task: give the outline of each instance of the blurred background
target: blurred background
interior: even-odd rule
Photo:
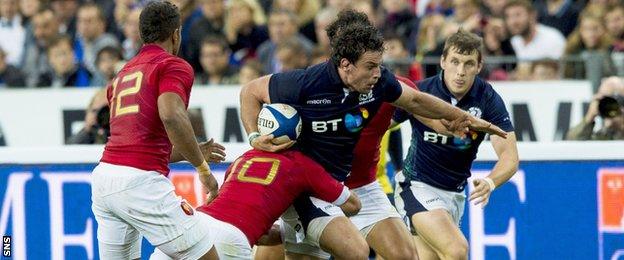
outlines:
[[[624,259],[624,3],[620,0],[538,0],[523,2],[507,0],[172,0],[182,12],[182,45],[179,55],[194,67],[195,81],[189,110],[198,141],[213,139],[227,147],[227,163],[211,166],[220,177],[232,160],[249,148],[239,117],[238,93],[241,85],[262,75],[306,67],[328,60],[329,42],[324,29],[342,10],[351,8],[365,13],[385,36],[384,64],[396,74],[416,81],[438,74],[444,39],[462,27],[483,37],[485,48],[483,78],[488,79],[504,100],[516,129],[521,162],[519,171],[510,182],[496,190],[486,210],[469,205],[463,219],[462,229],[470,241],[470,259]],[[0,234],[10,236],[11,257],[17,259],[97,259],[96,223],[90,209],[90,172],[98,161],[108,133],[108,114],[105,87],[123,65],[137,53],[141,46],[138,24],[140,11],[147,1],[128,0],[0,0]],[[170,177],[176,186],[176,192],[196,206],[204,202],[201,186],[188,163],[173,164]],[[405,124],[390,139],[389,145],[400,152],[381,167],[391,183],[410,140],[410,126]],[[489,173],[497,157],[490,144],[485,141],[472,168],[475,176]],[[144,258],[151,253],[151,246],[144,244]]]

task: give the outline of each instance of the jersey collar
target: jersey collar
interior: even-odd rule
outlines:
[[[332,84],[337,85],[339,85],[344,88],[345,86],[340,77],[338,73],[337,68],[331,61],[332,60],[327,60],[326,63],[327,70],[329,74],[330,78]]]

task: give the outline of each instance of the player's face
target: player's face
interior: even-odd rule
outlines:
[[[380,78],[381,72],[382,52],[366,51],[357,62],[351,63],[344,59],[341,63],[341,68],[344,74],[343,82],[352,90],[361,93],[369,93]]]
[[[482,63],[478,59],[478,55],[477,51],[473,51],[470,55],[460,54],[455,48],[451,47],[446,57],[441,57],[441,66],[444,70],[444,82],[450,91],[455,97],[460,98],[464,96],[470,89],[476,76],[480,71],[482,67]]]

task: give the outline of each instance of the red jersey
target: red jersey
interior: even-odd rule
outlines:
[[[226,179],[220,190],[218,197],[208,205],[201,206],[197,210],[206,213],[215,218],[234,225],[246,235],[250,245],[254,245],[257,241],[272,225],[300,194],[305,193],[323,200],[339,205],[345,202],[350,194],[347,188],[337,181],[317,163],[300,152],[291,150],[280,153],[273,153],[256,150],[250,150],[237,159],[228,169],[226,173]]]
[[[395,110],[394,106],[388,103],[384,103],[372,120],[362,131],[359,139],[354,150],[354,156],[352,166],[351,174],[345,182],[346,186],[352,189],[374,182],[376,178],[377,163],[379,162],[380,150],[380,142],[389,127]],[[415,83],[408,79],[403,77],[396,76],[398,80],[406,84],[417,90]]]
[[[167,92],[171,92],[179,95],[187,107],[193,81],[193,71],[191,66],[184,60],[168,53],[158,45],[151,44],[143,46],[137,56],[128,62],[107,88],[107,94],[110,110],[110,137],[106,145],[101,161],[112,164],[132,167],[144,170],[155,171],[167,175],[169,171],[168,164],[172,146],[159,115],[157,101],[160,94]]]

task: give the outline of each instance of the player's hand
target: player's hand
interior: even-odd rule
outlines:
[[[470,124],[469,128],[473,130],[478,131],[484,132],[492,135],[496,135],[506,139],[507,135],[507,133],[497,126],[489,122],[479,118],[470,115],[469,120],[470,120]]]
[[[199,143],[199,146],[205,160],[210,163],[219,163],[224,161],[226,155],[225,151],[225,147],[218,143],[214,142],[214,138],[212,138],[205,142]]]
[[[214,200],[217,197],[219,188],[218,183],[214,176],[211,172],[199,172],[199,176],[200,180],[207,191],[207,195],[206,204],[208,204]]]
[[[476,205],[481,204],[481,208],[483,208],[488,204],[490,196],[492,191],[488,183],[483,179],[477,179],[473,180],[474,190],[470,193],[469,200],[473,201],[474,205]]]
[[[296,141],[291,141],[283,144],[277,145],[273,144],[272,141],[274,137],[273,135],[262,135],[252,140],[251,144],[254,149],[270,152],[276,152],[288,149],[289,148],[296,143],[294,142]]]
[[[471,123],[469,119],[469,116],[466,112],[463,116],[456,119],[452,121],[444,120],[446,119],[441,119],[440,121],[445,128],[453,135],[461,138],[465,137],[466,134],[469,130],[468,126],[469,127]]]

